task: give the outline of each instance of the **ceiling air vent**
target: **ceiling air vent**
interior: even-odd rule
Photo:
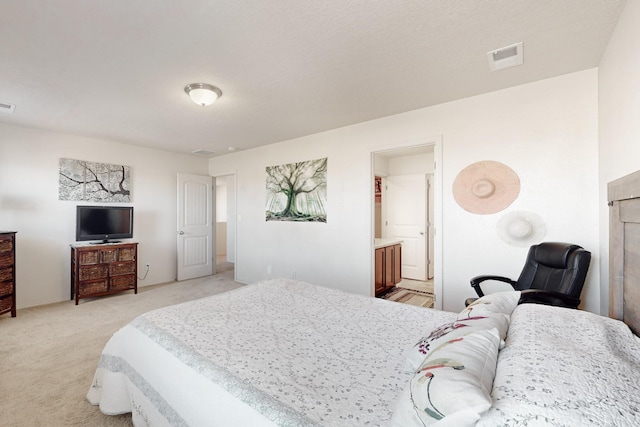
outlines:
[[[192,151],[193,154],[205,156],[210,156],[216,154],[214,153],[216,152],[205,149],[199,149]]]
[[[15,109],[15,105],[9,104],[0,103],[0,113],[13,114],[13,113]]]
[[[486,53],[491,71],[495,71],[523,64],[523,43],[521,42],[492,51]]]

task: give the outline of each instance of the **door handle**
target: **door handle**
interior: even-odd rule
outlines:
[[[424,235],[425,233],[421,231],[422,232],[419,232],[420,235]]]
[[[184,235],[184,232],[182,231],[179,232],[180,235]]]

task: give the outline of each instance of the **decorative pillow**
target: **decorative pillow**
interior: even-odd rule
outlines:
[[[521,295],[521,291],[508,291],[504,292],[499,292],[483,296],[475,301],[467,307],[458,315],[458,319],[462,319],[476,316],[480,314],[493,313],[501,313],[510,316],[518,304]]]
[[[444,324],[436,328],[427,336],[422,338],[410,349],[406,353],[406,359],[404,368],[405,372],[416,372],[419,367],[428,355],[437,349],[442,345],[456,338],[464,336],[479,330],[497,329],[501,342],[500,348],[504,347],[504,340],[508,331],[509,321],[509,316],[499,313],[488,313],[458,320]]]
[[[475,426],[481,415],[492,406],[491,391],[495,373],[500,339],[496,329],[477,331],[459,338],[455,338],[431,353],[403,391],[396,405],[391,421],[391,426],[397,427],[428,426]]]

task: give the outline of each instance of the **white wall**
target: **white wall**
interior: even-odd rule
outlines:
[[[235,263],[236,243],[236,224],[237,220],[236,211],[236,186],[235,175],[225,176],[227,185],[227,246],[226,250],[227,256],[227,262]]]
[[[222,255],[226,255],[226,262],[235,263],[235,234],[236,226],[235,203],[235,175],[226,175],[224,176],[216,176],[216,256]]]
[[[227,183],[225,177],[216,178],[216,204],[215,208],[216,212],[216,222],[227,222]]]
[[[599,143],[600,193],[599,203],[600,211],[601,281],[604,285],[601,290],[601,313],[608,314],[608,238],[608,213],[606,187],[608,182],[640,169],[640,86],[638,82],[640,74],[640,25],[640,2],[628,1],[599,65]]]
[[[215,194],[215,219],[216,223],[215,240],[216,257],[227,254],[227,185],[225,177],[220,177],[215,180],[216,189]]]
[[[474,296],[468,280],[478,274],[491,273],[517,277],[525,259],[527,248],[516,248],[502,242],[494,229],[501,216],[513,210],[526,210],[540,214],[547,226],[546,240],[568,241],[580,244],[592,252],[594,259],[583,295],[586,309],[598,312],[600,306],[598,248],[597,70],[593,69],[514,88],[388,117],[272,145],[210,159],[210,175],[237,172],[237,279],[247,283],[271,277],[290,277],[359,294],[372,295],[372,175],[371,152],[414,145],[413,141],[442,135],[442,182],[436,184],[442,193],[443,230],[438,230],[443,239],[443,292],[440,296],[445,310],[460,311],[465,297]],[[328,223],[318,224],[265,221],[265,166],[328,157]],[[505,211],[492,215],[473,215],[460,208],[452,197],[451,186],[458,172],[468,165],[481,160],[496,160],[509,165],[519,175],[522,186],[520,197]]]
[[[139,242],[139,276],[143,276],[145,263],[150,263],[151,269],[146,279],[138,282],[140,287],[175,280],[176,274],[176,173],[207,174],[207,159],[122,144],[116,142],[40,130],[0,124],[0,228],[18,231],[16,244],[17,252],[17,307],[21,308],[67,300],[70,296],[70,244],[75,241],[75,206],[82,203],[58,200],[59,158],[69,158],[130,166],[132,203],[134,210],[134,241]]]
[[[216,221],[215,228],[215,242],[216,258],[224,254],[226,260],[227,248],[227,222]]]
[[[434,153],[433,152],[418,154],[411,156],[403,156],[390,158],[388,164],[388,176],[395,176],[413,174],[434,174]]]
[[[226,261],[233,263],[235,258],[235,177],[232,175],[220,176],[216,178],[216,256],[226,255]]]
[[[415,174],[434,174],[434,156],[433,147],[428,147],[429,152],[407,155],[403,154],[404,150],[394,150],[394,156],[392,157],[382,154],[374,155],[374,174],[381,177],[402,175]]]

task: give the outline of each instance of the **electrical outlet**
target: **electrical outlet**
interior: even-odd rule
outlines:
[[[150,264],[148,263],[146,263],[146,268],[149,269],[150,268]]]
[[[267,266],[267,271],[268,275],[271,275],[272,270],[270,265]]]

